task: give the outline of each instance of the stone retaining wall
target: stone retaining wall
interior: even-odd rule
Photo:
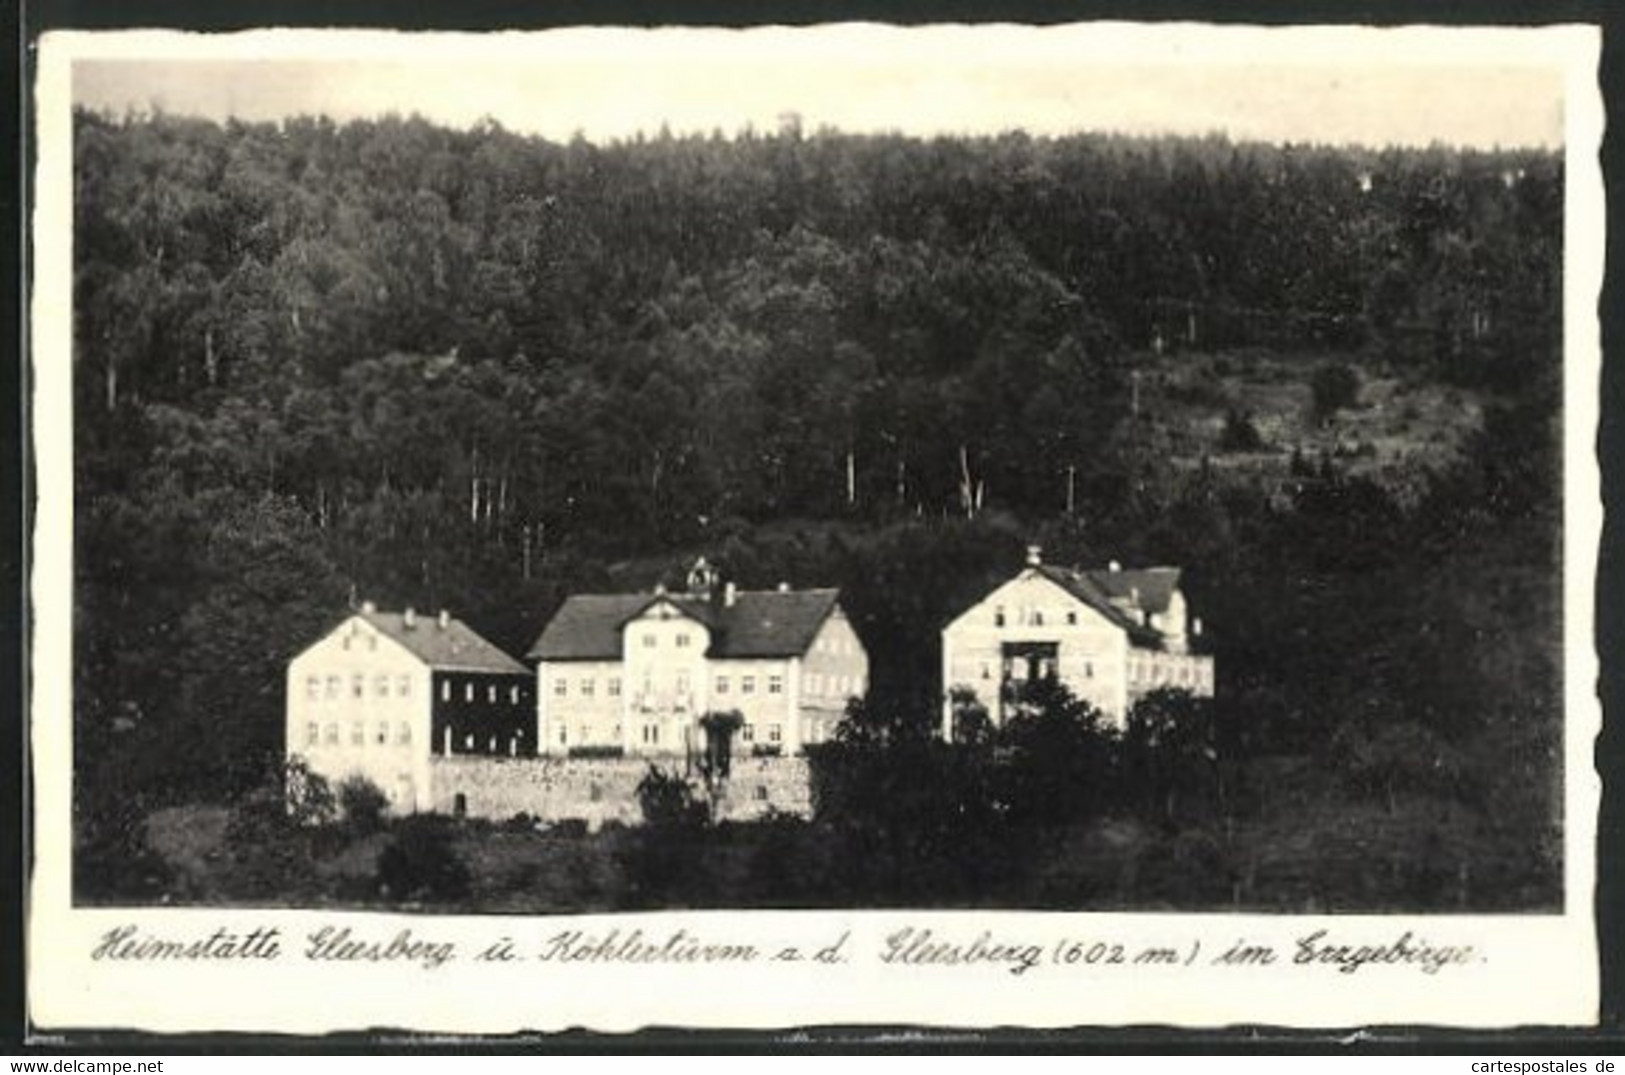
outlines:
[[[683,759],[617,758],[613,759],[453,756],[430,759],[430,804],[435,812],[506,820],[523,813],[549,822],[580,818],[593,830],[610,821],[637,825],[642,819],[635,789],[653,764],[669,773],[682,771]],[[718,820],[748,821],[772,812],[808,816],[811,810],[809,769],[802,757],[734,758],[731,776],[718,803]],[[704,784],[696,774],[690,781],[697,799],[705,798]]]

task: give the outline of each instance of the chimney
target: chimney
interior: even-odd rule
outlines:
[[[777,591],[780,593],[787,593],[791,592],[790,584],[786,581],[780,581],[777,586]]]
[[[1038,566],[1042,563],[1041,554],[1041,546],[1037,545],[1028,545],[1026,548],[1026,565],[1034,567]]]
[[[377,612],[376,604],[370,600],[362,601],[361,609],[362,613],[367,615],[371,615]]]
[[[403,613],[403,628],[409,630],[414,629],[416,625],[416,617],[415,610],[408,606]]]
[[[450,617],[449,610],[441,609],[438,615],[438,626],[443,631],[449,629]]]
[[[1109,561],[1109,570],[1112,572],[1120,572],[1122,569],[1121,563],[1116,560]]]
[[[723,594],[724,607],[730,608],[734,606],[737,598],[737,588],[733,581],[725,582]]]

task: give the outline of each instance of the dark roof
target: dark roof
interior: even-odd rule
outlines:
[[[513,674],[528,674],[523,665],[458,619],[450,617],[443,627],[438,617],[432,614],[416,614],[413,626],[407,627],[405,614],[401,612],[363,611],[356,613],[383,634],[399,643],[434,669]]]
[[[1044,565],[1034,569],[1041,575],[1058,585],[1126,632],[1135,644],[1145,646],[1161,646],[1161,633],[1143,624],[1112,602],[1113,594],[1097,581],[1097,576],[1111,572],[1085,572]]]
[[[1138,607],[1148,612],[1159,614],[1167,611],[1174,591],[1178,588],[1181,572],[1177,567],[1153,567],[1142,569],[1108,570],[1094,570],[1078,572],[1088,578],[1111,598],[1119,600],[1134,600]]]
[[[710,629],[711,643],[707,656],[720,659],[799,656],[808,650],[821,626],[837,606],[838,591],[831,589],[784,591],[737,591],[732,605],[694,594],[608,594],[578,595],[568,598],[544,629],[527,655],[530,659],[555,660],[621,659],[623,626],[658,600],[668,601]]]

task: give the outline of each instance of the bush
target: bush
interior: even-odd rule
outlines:
[[[1312,377],[1311,384],[1314,411],[1317,418],[1323,421],[1331,417],[1338,411],[1351,406],[1357,401],[1361,385],[1359,377],[1355,370],[1346,364],[1336,363],[1320,367]]]
[[[664,828],[699,827],[708,819],[708,808],[705,803],[697,801],[688,782],[674,772],[670,774],[652,765],[635,790],[645,825]]]
[[[1221,450],[1229,452],[1251,452],[1260,450],[1264,443],[1251,418],[1246,412],[1233,409],[1228,412],[1219,443]]]
[[[337,794],[339,809],[345,824],[359,834],[370,834],[382,828],[389,804],[387,795],[372,781],[364,776],[352,775],[340,783]]]
[[[330,783],[322,776],[312,771],[304,758],[296,755],[288,759],[283,769],[282,780],[282,793],[288,816],[298,826],[320,826],[330,824],[338,814],[337,802]]]
[[[446,901],[467,897],[471,887],[470,871],[455,850],[452,828],[445,819],[433,816],[414,816],[403,820],[396,828],[396,836],[379,857],[376,878],[379,889],[386,896],[399,900]]]

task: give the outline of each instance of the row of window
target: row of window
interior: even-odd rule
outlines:
[[[1059,674],[1057,661],[1050,658],[1040,658],[1030,664],[1022,660],[1007,660],[1003,662],[1001,670],[1001,679],[1026,679],[1030,670],[1036,679],[1045,679]],[[1091,679],[1095,678],[1095,668],[1092,660],[1085,660],[1081,666],[1082,678]],[[988,662],[981,662],[980,667],[980,678],[989,681],[992,677],[993,665]]]
[[[391,737],[391,722],[385,721],[373,723],[370,738],[368,722],[357,720],[348,723],[348,741],[351,746],[388,745]],[[318,722],[309,722],[306,726],[306,746],[322,745],[337,746],[342,742],[343,728],[339,722],[329,722],[324,725]],[[409,745],[412,740],[411,727],[408,722],[402,721],[395,725],[394,738],[395,745]]]
[[[316,675],[306,676],[306,700],[315,701],[323,699],[336,700],[344,694],[344,676],[334,674],[324,677]],[[406,698],[411,696],[412,686],[412,676],[403,674],[393,677],[387,674],[377,674],[372,681],[372,695],[381,698],[395,697]],[[359,699],[367,696],[367,677],[359,672],[349,676],[349,693],[351,697]]]
[[[1003,627],[1012,623],[1019,626],[1043,627],[1046,623],[1046,610],[1023,605],[1016,609],[1013,616],[1008,615],[1004,606],[996,606],[993,614],[994,626]],[[1077,610],[1067,610],[1064,614],[1064,623],[1069,626],[1076,626],[1079,622]],[[1053,621],[1059,623],[1060,619]]]
[[[1204,688],[1211,686],[1209,671],[1206,665],[1188,661],[1165,662],[1161,661],[1142,662],[1134,661],[1130,663],[1130,682],[1137,684],[1147,683],[1157,686]]]
[[[596,677],[582,677],[576,681],[575,693],[577,697],[591,698],[596,696],[598,681]],[[755,694],[758,688],[758,677],[751,675],[738,676],[737,687],[740,694]],[[571,684],[569,678],[561,676],[554,678],[552,692],[555,697],[561,698],[571,696]],[[781,694],[783,690],[783,676],[778,674],[765,676],[765,687],[768,694]],[[719,675],[715,682],[715,694],[731,694],[735,681],[727,675]],[[688,673],[678,673],[675,680],[675,693],[683,695],[691,691],[691,681]],[[605,694],[610,697],[619,697],[621,693],[621,678],[612,676],[605,679]],[[642,693],[649,694],[655,692],[652,681],[644,680]]]
[[[641,741],[644,745],[655,746],[661,744],[661,725],[656,722],[647,722],[640,726]],[[763,728],[764,742],[777,744],[783,741],[783,725],[778,723],[770,723]],[[757,740],[757,730],[755,725],[746,722],[740,729],[739,734],[741,743],[754,744]],[[573,741],[579,745],[593,741],[591,725],[581,724],[578,729],[577,738]],[[567,747],[572,741],[567,727],[561,724],[558,729],[558,744]],[[622,736],[622,725],[615,724],[610,741],[619,742]]]
[[[405,674],[398,675],[378,674],[371,679],[371,696],[375,698],[410,698],[412,693],[412,676]],[[340,675],[317,676],[313,675],[306,677],[306,697],[308,701],[335,700],[344,695],[344,677]],[[368,698],[368,677],[360,672],[349,676],[349,696],[356,699]],[[442,680],[440,687],[441,701],[452,701],[454,694],[454,688],[451,680]],[[505,693],[509,704],[518,705],[522,700],[522,692],[519,686],[510,686]],[[477,688],[473,682],[466,682],[461,693],[465,701],[472,702],[477,698]],[[487,703],[496,704],[499,699],[499,687],[489,683],[484,693]]]
[[[863,676],[825,675],[810,672],[805,675],[806,693],[813,696],[832,695],[838,697],[849,697],[863,694]]]
[[[815,651],[843,655],[855,655],[858,648],[854,639],[846,635],[827,634],[820,636],[814,645]]]
[[[674,637],[675,648],[684,649],[689,648],[692,643],[692,636],[686,632],[679,632]],[[659,636],[652,632],[647,632],[642,635],[642,644],[644,648],[657,648],[659,644]]]

